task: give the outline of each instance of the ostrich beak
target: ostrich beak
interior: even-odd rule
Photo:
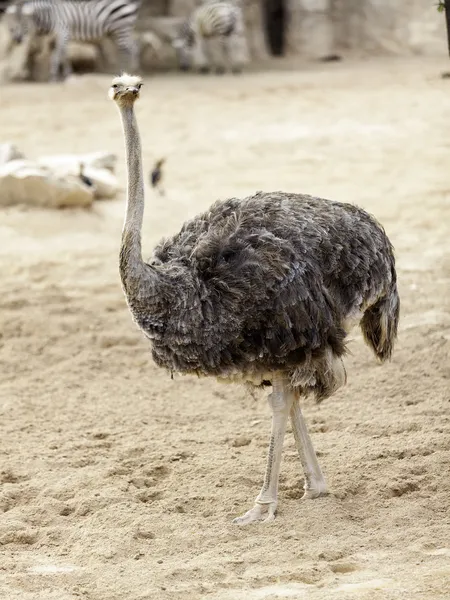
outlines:
[[[131,86],[127,87],[127,92],[129,92],[133,94],[134,95],[138,95],[139,92],[139,88],[135,86]]]

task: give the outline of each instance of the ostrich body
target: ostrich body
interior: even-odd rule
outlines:
[[[124,75],[114,80],[109,96],[116,101],[122,117],[127,155],[128,193],[120,256],[120,271],[123,288],[133,319],[151,341],[153,358],[157,365],[173,372],[206,376],[258,386],[271,385],[272,430],[264,484],[253,508],[234,521],[240,524],[273,519],[276,511],[278,482],[284,435],[289,415],[305,475],[305,498],[326,494],[326,485],[299,407],[298,397],[311,393],[319,400],[328,397],[347,381],[342,359],[345,352],[345,337],[352,326],[359,321],[366,341],[381,361],[390,358],[397,331],[399,308],[394,257],[392,247],[382,228],[373,217],[357,207],[300,194],[260,192],[243,200],[233,199],[216,202],[209,210],[185,223],[177,234],[159,243],[150,262],[143,262],[141,250],[141,230],[144,208],[144,192],[140,141],[134,109],[142,83],[140,78]]]

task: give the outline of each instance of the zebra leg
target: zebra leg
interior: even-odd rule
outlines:
[[[137,40],[133,37],[131,42],[130,53],[130,68],[132,72],[136,72],[140,67],[139,45],[138,44]]]
[[[208,38],[208,45],[209,53],[208,58],[210,66],[214,64],[216,74],[221,75],[225,73],[227,66],[226,51],[224,43],[225,43],[225,36],[220,35],[220,36],[215,35]]]
[[[54,82],[59,80],[60,67],[63,66],[63,77],[65,78],[71,74],[71,67],[67,55],[68,32],[64,31],[56,32],[55,47],[52,53],[50,65],[50,81]]]
[[[230,55],[230,51],[228,41],[229,35],[221,35],[219,40],[220,44],[220,48],[222,56],[222,63],[224,64],[216,66],[216,71],[217,75],[223,75],[231,63]]]
[[[103,44],[103,40],[99,40],[101,41],[97,44],[98,53],[99,57],[98,65],[96,66],[99,66],[102,72],[110,68],[110,62],[109,57],[105,49]]]
[[[209,73],[210,69],[211,60],[210,49],[208,44],[203,36],[197,34],[195,44],[195,59],[194,64],[196,63],[198,66],[199,72],[205,74]]]
[[[214,72],[218,75],[223,75],[226,71],[229,66],[229,56],[227,44],[227,36],[222,35],[217,39],[219,46],[221,58],[221,64],[217,64]]]
[[[114,40],[121,56],[121,66],[124,67],[134,73],[139,67],[139,49],[137,41],[131,32],[128,36],[124,37],[118,37]]]
[[[227,50],[231,67],[233,73],[241,73],[244,65],[248,63],[250,59],[246,27],[242,11],[240,10],[233,30],[226,40]]]
[[[238,42],[240,41],[236,35],[231,35],[227,36],[224,36],[223,41],[224,54],[226,58],[227,64],[231,69],[232,73],[237,74],[242,73],[242,64],[236,58],[237,50],[239,50],[238,46]]]
[[[65,51],[63,58],[62,65],[63,75],[62,73],[63,80],[67,79],[73,73],[72,66],[66,52]]]

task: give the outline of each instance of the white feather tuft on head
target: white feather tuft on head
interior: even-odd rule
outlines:
[[[135,87],[139,85],[142,85],[143,81],[141,77],[127,74],[126,72],[119,76],[114,78],[111,85],[120,85],[124,87]]]

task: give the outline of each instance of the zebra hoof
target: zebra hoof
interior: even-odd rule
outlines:
[[[242,74],[242,69],[238,67],[234,67],[232,70],[232,73],[236,75]]]
[[[191,68],[187,65],[181,65],[179,68],[180,71],[184,72],[188,72],[190,69]]]
[[[223,67],[217,67],[215,72],[216,72],[217,75],[221,75],[225,74],[225,68]]]
[[[206,66],[204,66],[199,69],[199,73],[204,74],[208,74],[210,72],[210,68]]]

